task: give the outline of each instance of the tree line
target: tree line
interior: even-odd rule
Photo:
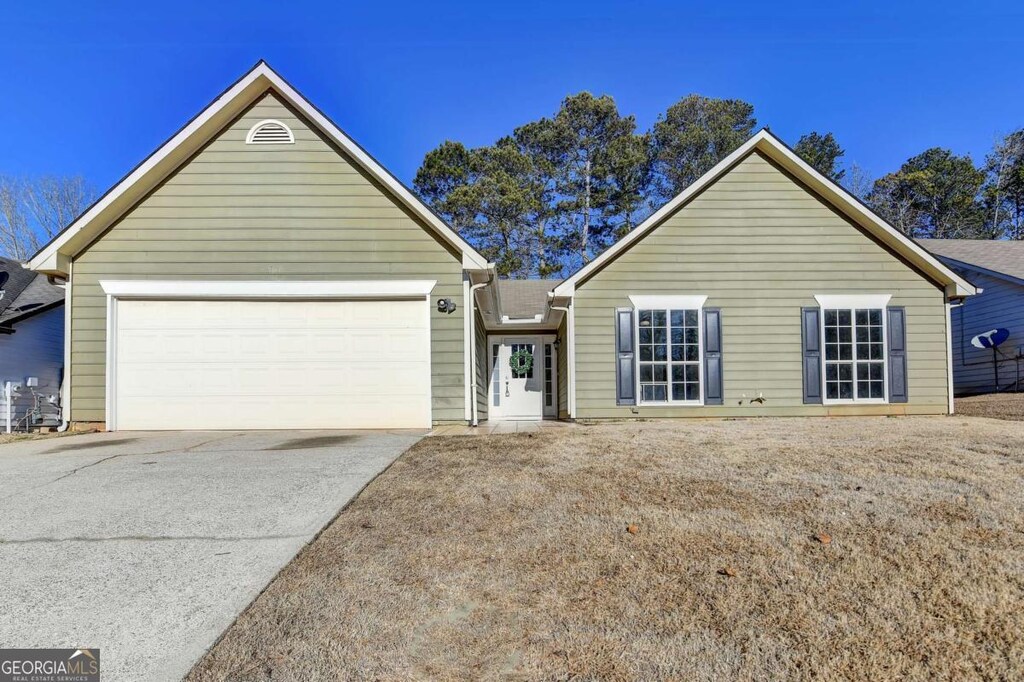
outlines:
[[[470,148],[458,141],[446,141],[426,155],[413,183],[420,195],[495,264],[503,277],[561,276],[586,262],[638,224],[664,202],[675,196],[753,135],[757,126],[753,105],[741,100],[688,95],[669,107],[647,131],[638,132],[635,117],[621,114],[612,98],[585,92],[565,97],[555,115],[524,124],[491,145]],[[940,148],[929,149],[905,162],[899,170],[873,180],[857,164],[843,164],[844,151],[832,133],[811,132],[800,137],[793,150],[822,173],[840,183],[897,228],[912,237],[1024,239],[1024,129],[1001,138],[979,168],[971,159]]]
[[[594,257],[746,141],[758,127],[753,106],[741,100],[688,95],[669,107],[647,131],[638,131],[635,117],[622,115],[611,97],[580,93],[565,98],[553,116],[523,124],[491,145],[470,148],[458,141],[447,141],[427,153],[414,179],[415,190],[493,263],[503,277],[561,276]],[[1024,128],[999,138],[981,164],[937,146],[909,159],[897,170],[874,180],[857,165],[843,163],[845,152],[832,133],[808,132],[797,141],[793,150],[822,173],[840,183],[898,229],[911,237],[1024,239]],[[0,174],[0,255],[26,260],[89,206],[97,194],[82,176],[21,178]]]

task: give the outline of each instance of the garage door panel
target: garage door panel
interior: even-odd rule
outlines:
[[[363,428],[422,428],[430,425],[430,346],[425,301],[135,301],[118,302],[116,365],[116,426],[120,429]]]

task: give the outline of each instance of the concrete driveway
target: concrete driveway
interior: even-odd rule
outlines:
[[[416,432],[303,432],[193,432],[92,434],[0,445],[0,646],[14,648],[51,647],[100,647],[103,680],[178,680],[272,578],[354,495],[420,437]]]

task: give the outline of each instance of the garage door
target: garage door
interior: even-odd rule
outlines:
[[[430,426],[430,367],[427,301],[423,300],[329,301],[122,300],[117,304],[113,411],[116,429],[223,429],[422,428]]]

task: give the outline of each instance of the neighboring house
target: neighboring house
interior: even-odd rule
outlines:
[[[0,431],[6,427],[6,400],[2,387],[7,381],[17,386],[17,391],[12,402],[12,422],[17,430],[58,423],[60,419],[59,399],[64,360],[63,348],[64,332],[64,288],[48,283],[48,277],[24,268],[20,261],[0,257]]]
[[[608,251],[563,282],[498,280],[492,265],[280,76],[261,61],[31,259],[33,269],[69,279],[70,358],[64,418],[119,429],[392,428],[494,419],[945,413],[951,409],[947,304],[975,293],[971,285],[810,168],[768,132],[760,133]]]
[[[918,241],[941,260],[979,288],[979,293],[952,310],[954,385],[956,393],[961,395],[996,392],[994,354],[999,368],[999,390],[1024,390],[1021,373],[1024,369],[1024,275],[1024,242],[987,240],[946,240],[927,239]],[[1005,327],[1010,333],[1008,339],[999,346],[996,355],[991,350],[978,348],[971,344],[974,336]]]

